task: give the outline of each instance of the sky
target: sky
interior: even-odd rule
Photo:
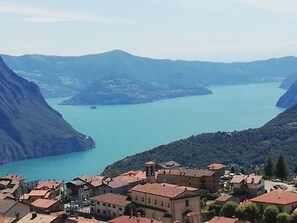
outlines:
[[[247,61],[287,56],[297,56],[297,0],[291,0],[41,0],[0,0],[0,54],[18,55],[29,54],[62,55],[80,55],[100,53],[117,49],[123,50],[135,55],[156,58],[231,62],[232,61]]]

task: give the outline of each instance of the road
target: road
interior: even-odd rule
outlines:
[[[287,187],[287,189],[285,190],[290,191],[295,191],[295,189],[294,185],[288,184],[281,182],[274,182],[269,180],[265,180],[265,190],[267,190],[269,192],[272,187],[276,185],[283,185]]]

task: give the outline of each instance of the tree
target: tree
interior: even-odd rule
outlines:
[[[294,171],[295,175],[297,175],[297,166],[296,164]]]
[[[233,173],[235,173],[235,169],[234,166],[231,166],[230,172]]]
[[[277,216],[277,223],[289,223],[289,214],[285,213],[279,213]]]
[[[132,202],[132,203],[127,204],[125,207],[124,212],[123,214],[129,216],[136,216],[137,212],[136,214],[137,207],[136,204]]]
[[[242,166],[240,172],[243,174],[245,174],[245,170]]]
[[[223,206],[221,211],[222,211],[223,216],[228,217],[233,217],[236,213],[235,211],[238,206],[238,204],[237,203],[233,201],[228,201],[230,202],[226,202]]]
[[[244,209],[245,215],[247,220],[253,223],[253,222],[257,222],[256,221],[259,217],[259,215],[260,211],[256,205],[257,204],[251,203],[246,205],[245,204]]]
[[[213,203],[214,204],[210,204],[208,210],[214,213],[214,215],[218,216],[221,210],[221,206],[217,204]]]
[[[266,207],[264,211],[263,218],[265,223],[276,223],[277,221],[277,216],[279,213],[278,208],[274,205],[270,205]]]
[[[290,214],[289,218],[289,222],[292,223],[297,223],[297,213],[295,212],[294,212]]]
[[[273,174],[273,163],[270,155],[269,155],[266,161],[264,168],[264,174],[270,179]]]
[[[238,205],[235,211],[235,217],[239,219],[240,220],[244,220],[246,219],[245,214],[245,210],[244,206],[242,206]]]
[[[288,174],[288,169],[284,156],[281,154],[280,154],[277,160],[277,162],[275,168],[275,173],[276,177],[280,178],[282,181],[287,178]]]

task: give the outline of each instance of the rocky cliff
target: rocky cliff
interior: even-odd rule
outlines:
[[[18,76],[11,70],[7,66],[0,56],[0,165],[11,162],[26,159],[64,154],[66,153],[86,150],[94,147],[95,143],[91,138],[76,131],[64,120],[60,114],[49,106],[44,99],[37,85]]]

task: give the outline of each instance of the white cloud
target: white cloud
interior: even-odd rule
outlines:
[[[80,21],[100,23],[123,23],[128,22],[127,20],[115,18],[100,17],[96,15],[92,15],[90,14],[72,11],[68,11],[64,10],[62,11],[35,7],[19,6],[4,4],[0,4],[0,13],[4,13],[17,15],[22,16],[16,20],[35,22],[59,22]]]

